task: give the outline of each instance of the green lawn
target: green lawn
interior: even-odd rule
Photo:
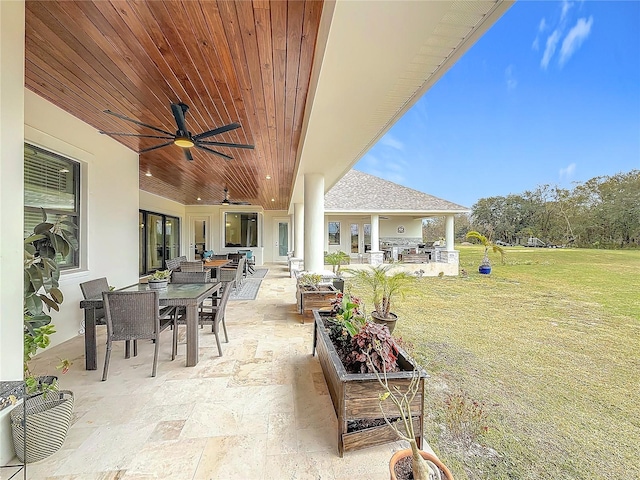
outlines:
[[[430,374],[427,396],[429,413],[425,437],[458,479],[640,479],[640,251],[506,248],[508,255],[503,266],[495,256],[491,276],[478,275],[477,268],[482,255],[480,247],[460,247],[460,266],[469,273],[466,277],[421,278],[393,309],[400,317],[395,333],[411,344],[412,353]],[[450,438],[445,419],[447,394],[458,392],[480,403],[487,416],[488,431],[469,447]],[[355,284],[352,291],[371,305],[366,293]]]

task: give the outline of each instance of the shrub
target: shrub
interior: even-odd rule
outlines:
[[[367,322],[362,327],[358,333],[352,337],[351,345],[352,350],[346,358],[345,368],[349,367],[361,373],[371,373],[384,371],[389,372],[399,371],[397,363],[398,351],[390,332],[387,326],[371,322]]]
[[[447,427],[452,439],[460,442],[467,448],[477,441],[479,437],[488,430],[487,421],[487,414],[484,403],[474,400],[465,392],[461,391],[448,394],[445,401],[444,416]]]

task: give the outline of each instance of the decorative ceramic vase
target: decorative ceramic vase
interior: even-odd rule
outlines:
[[[491,265],[487,264],[481,264],[478,269],[480,274],[490,274],[491,272]]]
[[[412,449],[403,449],[405,450],[400,450],[394,453],[389,463],[390,475],[390,480],[398,480],[395,471],[395,466],[397,462],[406,457],[412,457]],[[429,461],[436,465],[441,471],[444,474],[443,479],[448,480],[454,480],[453,476],[449,470],[438,458],[431,454],[420,450],[420,454],[424,459]]]

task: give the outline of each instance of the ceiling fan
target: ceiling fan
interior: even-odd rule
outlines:
[[[229,192],[227,188],[225,186],[224,191],[224,199],[220,202],[218,202],[222,205],[250,205],[250,203],[249,202],[241,201],[231,201],[229,198]]]
[[[194,135],[187,130],[185,119],[186,114],[189,108],[185,103],[180,102],[178,103],[171,103],[171,109],[177,126],[177,130],[175,134],[171,133],[167,131],[144,123],[109,110],[103,112],[119,118],[164,134],[163,136],[157,135],[122,133],[100,131],[99,133],[112,136],[130,136],[134,137],[166,139],[170,141],[158,145],[141,150],[137,153],[144,153],[174,144],[182,148],[186,159],[192,162],[193,158],[190,151],[192,146],[232,161],[233,157],[212,149],[212,146],[233,148],[254,149],[253,145],[231,143],[211,141],[205,139],[242,127],[239,123],[233,123]]]

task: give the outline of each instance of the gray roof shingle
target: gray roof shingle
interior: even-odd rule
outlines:
[[[420,213],[451,211],[453,213],[469,212],[468,208],[428,194],[406,187],[357,170],[351,170],[330,189],[325,195],[325,211],[340,212],[359,211],[357,212],[368,211],[374,212],[381,211],[390,212],[395,210],[405,212],[410,211]]]

